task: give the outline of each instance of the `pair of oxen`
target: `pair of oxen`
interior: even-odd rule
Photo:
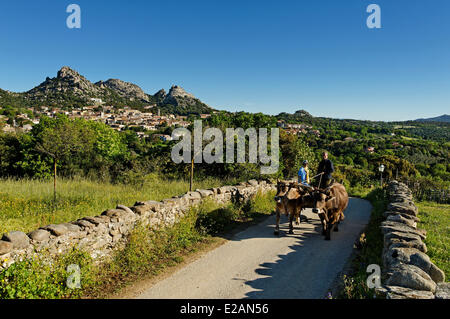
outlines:
[[[307,186],[295,182],[283,181],[277,181],[277,193],[275,197],[276,205],[276,222],[275,235],[279,235],[279,226],[281,214],[289,215],[289,234],[293,234],[293,226],[294,218],[298,225],[301,221],[301,211],[305,208],[312,208],[314,213],[318,214],[322,224],[322,235],[324,235],[326,240],[331,240],[331,231],[338,231],[338,225],[345,217],[344,212],[348,205],[349,198],[345,188],[341,183],[334,183],[325,189],[321,189],[314,187]]]

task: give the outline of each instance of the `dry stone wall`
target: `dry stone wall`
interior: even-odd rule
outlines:
[[[232,200],[245,201],[256,195],[259,191],[266,192],[275,189],[276,185],[268,181],[251,180],[235,186],[224,186],[205,190],[201,189],[158,202],[154,201],[138,202],[132,207],[119,205],[114,209],[110,209],[95,217],[86,217],[72,222],[42,227],[27,234],[19,231],[14,231],[4,234],[0,241],[0,271],[9,267],[14,262],[35,256],[44,256],[50,260],[59,255],[66,253],[75,248],[88,252],[95,261],[99,262],[112,254],[113,250],[124,246],[128,235],[138,223],[157,228],[174,224],[178,219],[188,212],[190,208],[209,198],[216,202],[225,204]]]
[[[386,219],[381,225],[381,229],[384,235],[383,261],[384,265],[384,286],[379,291],[390,299],[449,299],[450,284],[445,282],[445,273],[432,262],[427,254],[427,246],[423,241],[426,237],[426,231],[417,228],[418,219],[418,209],[413,200],[412,193],[405,184],[393,180],[388,187],[389,203],[384,214]]]

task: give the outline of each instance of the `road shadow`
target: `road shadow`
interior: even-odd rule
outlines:
[[[229,232],[225,234],[221,234],[220,237],[224,238],[230,241],[237,241],[256,238],[282,238],[287,237],[303,239],[310,233],[318,233],[322,232],[319,218],[311,212],[306,215],[308,216],[303,215],[303,217],[307,217],[307,221],[302,218],[302,221],[298,224],[294,223],[294,234],[289,234],[289,217],[284,215],[281,216],[279,234],[277,235],[274,234],[276,221],[275,213],[268,216],[267,214],[262,214],[257,222],[250,226],[244,225],[237,227],[233,232]]]
[[[321,234],[322,227],[318,216],[312,213],[306,214],[309,218],[309,225],[302,223],[294,228],[294,235],[288,234],[288,224],[284,223],[280,230],[280,240],[284,237],[296,238],[295,244],[289,243],[290,253],[276,255],[279,259],[275,262],[266,262],[259,264],[255,271],[259,278],[251,280],[243,280],[243,284],[252,288],[250,292],[245,294],[245,299],[319,299],[324,298],[337,274],[341,271],[353,248],[353,244],[357,234],[361,230],[360,218],[362,223],[366,222],[366,216],[363,221],[358,211],[358,201],[351,201],[348,210],[349,220],[341,223],[339,232],[332,232],[332,241],[326,241]],[[273,227],[274,221],[269,219],[259,225],[267,228],[267,232],[259,236],[268,238],[273,235]],[[254,234],[250,231],[237,234],[235,240],[251,239]],[[233,280],[242,280],[237,277]]]

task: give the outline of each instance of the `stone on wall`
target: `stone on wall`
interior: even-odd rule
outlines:
[[[12,243],[6,241],[0,240],[0,255],[4,255],[12,251],[13,250],[13,246]]]
[[[50,231],[54,236],[61,236],[68,232],[69,231],[67,227],[63,225],[56,225],[52,224],[52,225],[45,226],[43,229]]]
[[[438,284],[436,291],[436,299],[450,299],[450,283],[448,282],[444,282],[446,283],[442,283]]]
[[[426,239],[426,232],[423,230],[418,229],[414,227],[406,225],[402,223],[389,221],[385,221],[381,223],[381,229],[383,233],[384,234],[392,232],[409,233],[414,234],[419,236],[423,239]]]
[[[429,291],[417,290],[412,289],[403,287],[395,286],[387,286],[383,288],[378,291],[384,294],[385,294],[387,299],[435,299],[435,297],[433,293]]]
[[[41,242],[50,238],[50,232],[46,230],[40,229],[34,231],[29,233],[28,236],[33,240],[37,242]]]
[[[413,265],[400,263],[390,269],[392,273],[386,281],[386,285],[391,286],[398,286],[417,290],[421,290],[430,291],[434,293],[436,290],[437,285],[436,284],[427,273],[418,267]]]
[[[18,231],[14,231],[3,235],[2,241],[6,241],[11,243],[14,249],[22,249],[27,248],[30,244],[30,239],[25,233]]]
[[[406,218],[400,214],[396,214],[398,215],[388,215],[386,220],[389,221],[393,222],[402,223],[408,226],[413,227],[415,228],[417,225],[417,221],[416,221],[413,219]]]

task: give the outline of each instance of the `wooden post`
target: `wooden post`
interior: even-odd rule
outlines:
[[[190,178],[190,187],[189,191],[192,192],[193,181],[194,167],[194,158],[192,158],[191,163]]]
[[[56,186],[57,170],[57,160],[58,159],[54,158],[54,200],[53,205],[55,211],[56,209]]]

